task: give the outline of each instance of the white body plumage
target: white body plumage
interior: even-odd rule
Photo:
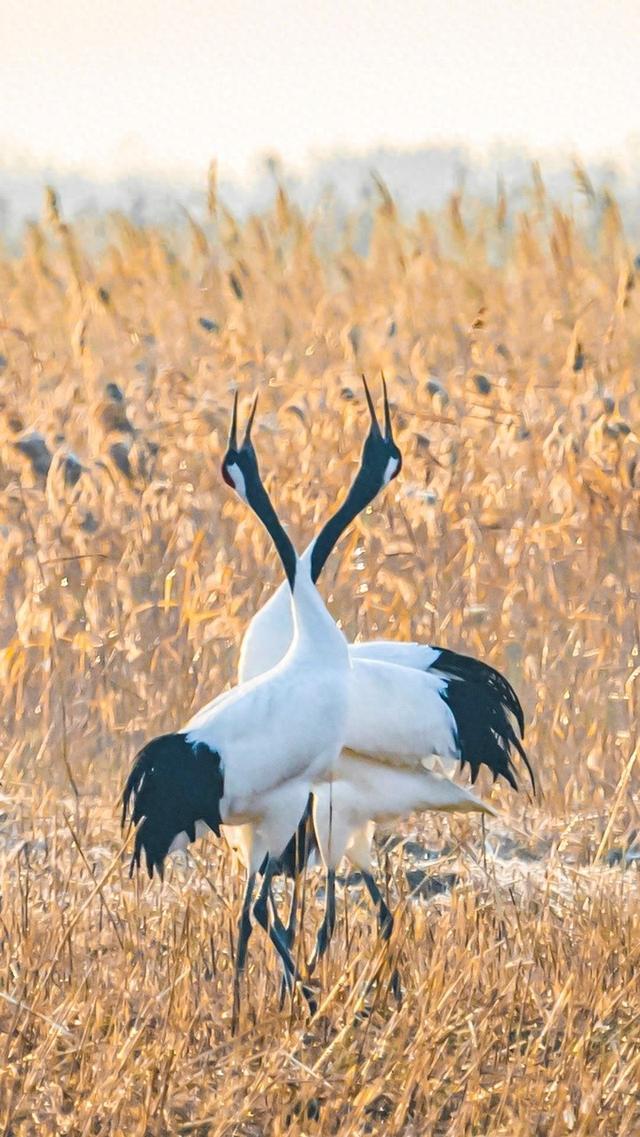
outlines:
[[[371,868],[371,849],[375,825],[394,822],[413,813],[425,811],[460,812],[483,812],[493,816],[497,812],[467,789],[435,770],[412,770],[389,767],[360,755],[343,752],[338,759],[331,784],[315,787],[314,825],[321,853],[328,867],[337,867],[345,854],[354,867],[365,872]]]
[[[291,837],[293,819],[298,819],[304,810],[311,787],[330,777],[344,741],[348,710],[348,679],[350,667],[346,641],[327,611],[308,574],[308,567],[300,565],[296,576],[293,597],[297,615],[289,617],[296,630],[288,652],[272,668],[218,697],[195,714],[181,732],[193,743],[202,743],[219,755],[225,790],[219,802],[222,824],[243,826],[242,853],[249,872],[257,871],[268,852],[278,857]],[[188,841],[186,833],[175,836],[171,849],[183,847]]]
[[[438,649],[418,644],[376,641],[369,643],[347,645],[350,661],[348,715],[345,736],[345,748],[389,764],[421,768],[425,759],[437,754],[449,772],[454,772],[459,756],[455,719],[443,696],[448,682],[435,671],[426,670],[438,659]],[[274,666],[288,650],[293,630],[286,585],[281,585],[253,618],[247,629],[241,647],[238,675],[241,682],[249,680]],[[300,560],[307,563],[313,545],[311,545]]]
[[[331,784],[315,784],[314,822],[321,853],[328,867],[335,867],[345,854],[356,868],[369,869],[374,823],[397,819],[421,810],[496,812],[473,793],[446,777],[456,771],[460,755],[455,719],[444,697],[448,681],[436,672],[424,671],[436,661],[440,651],[429,646],[378,641],[371,644],[349,645],[348,704],[344,748],[334,768]],[[286,587],[281,585],[250,622],[241,647],[239,675],[243,681],[257,676],[262,668],[272,667],[289,645],[292,627]],[[238,849],[245,840],[240,829],[226,832],[229,842]],[[312,544],[301,559],[309,561]]]

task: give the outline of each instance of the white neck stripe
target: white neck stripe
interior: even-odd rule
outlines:
[[[392,457],[388,460],[383,477],[383,484],[386,486],[397,471],[398,465],[398,458]]]
[[[246,501],[246,484],[244,476],[239,466],[235,463],[227,465],[227,470],[232,478],[236,492]]]

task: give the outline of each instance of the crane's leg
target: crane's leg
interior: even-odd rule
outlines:
[[[304,875],[311,843],[314,835],[312,813],[312,795],[310,795],[304,812],[294,835],[281,858],[285,875],[292,878],[292,891],[288,917],[286,925],[280,920],[272,893],[271,900],[274,924],[292,953],[297,929],[297,916],[300,903],[301,879]],[[282,1010],[287,989],[286,974],[282,979],[280,991],[280,1007]]]
[[[293,877],[293,889],[290,902],[289,913],[286,925],[278,915],[275,899],[271,885],[269,887],[269,897],[272,913],[272,924],[290,950],[293,946],[297,925],[297,910],[299,905],[300,879],[300,873],[297,867]]]
[[[297,912],[299,904],[300,884],[300,875],[296,872],[293,878],[292,887],[292,892],[287,923],[283,923],[277,912],[273,894],[270,890],[273,925],[279,933],[290,951],[292,953],[297,929]],[[286,971],[281,981],[279,1006],[282,1010],[288,986]]]
[[[362,875],[366,887],[378,913],[378,930],[381,938],[385,941],[389,941],[394,925],[394,918],[384,899],[372,874],[364,871]],[[402,999],[402,989],[398,970],[394,967],[391,979],[391,991],[399,1004]]]
[[[368,872],[363,872],[362,875],[365,885],[373,902],[377,909],[378,915],[378,928],[380,936],[384,940],[390,939],[394,924],[394,918],[383,897],[372,874]]]
[[[286,942],[291,950],[293,946],[297,929],[297,915],[300,897],[300,889],[301,875],[297,872],[293,879],[292,886],[292,892],[287,923],[285,929]]]
[[[285,944],[290,948],[291,946],[288,939],[288,928],[282,920],[278,912],[275,898],[272,886],[270,883],[268,893],[268,897],[270,904],[270,919],[271,925]]]
[[[271,925],[291,952],[295,935],[295,915],[296,897],[297,877],[294,877],[293,886],[293,892],[290,904],[289,917],[286,925],[280,918],[272,888],[269,888],[269,898],[271,909]],[[287,992],[290,988],[290,977],[283,964],[283,972],[280,985],[279,1009],[282,1010]]]
[[[253,909],[253,913],[257,921],[268,935],[277,952],[282,964],[286,983],[289,990],[293,991],[295,985],[300,984],[300,988],[306,1000],[311,1014],[315,1013],[317,1006],[313,991],[303,983],[288,946],[280,929],[284,927],[278,917],[277,923],[272,923],[269,918],[269,900],[271,892],[271,880],[278,866],[278,862],[270,857],[264,871],[262,886]]]
[[[335,878],[335,869],[331,868],[327,870],[326,881],[325,914],[317,935],[315,948],[308,966],[310,975],[317,965],[318,961],[323,957],[327,950],[331,941],[335,927],[336,919]]]
[[[288,946],[292,949],[297,928],[297,915],[300,898],[300,881],[305,871],[314,833],[312,813],[312,795],[310,795],[305,811],[298,825],[296,832],[285,853],[293,844],[293,855],[287,859],[285,873],[293,880],[293,888],[288,918],[286,926],[282,925],[284,935]]]
[[[238,938],[234,969],[233,1005],[232,1020],[232,1033],[235,1034],[238,1023],[240,1004],[240,990],[241,978],[245,967],[248,943],[252,931],[251,914],[251,907],[255,883],[255,873],[248,875],[238,928]]]

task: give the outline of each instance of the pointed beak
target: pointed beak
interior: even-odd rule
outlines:
[[[228,443],[228,449],[232,449],[237,450],[237,418],[238,396],[238,391],[236,390],[234,394],[231,425]]]
[[[371,432],[374,436],[381,437],[381,433],[373,403],[366,379],[363,373],[362,378],[366,398],[371,418]]]
[[[384,413],[385,435],[385,440],[389,442],[393,441],[391,418],[386,382],[383,372],[382,375],[382,381],[384,401]]]
[[[242,445],[243,447],[251,445],[251,431],[253,424],[258,402],[258,394],[256,392],[252,405]]]

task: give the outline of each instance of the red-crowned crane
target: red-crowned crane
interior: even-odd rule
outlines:
[[[228,449],[222,463],[223,478],[253,510],[267,529],[280,557],[287,581],[291,638],[288,648],[274,667],[214,699],[178,731],[152,740],[137,754],[123,792],[123,825],[129,814],[137,827],[131,869],[139,868],[143,852],[149,875],[162,874],[166,854],[195,840],[207,827],[219,835],[221,825],[241,825],[247,880],[239,927],[234,976],[234,1024],[238,1013],[240,984],[251,930],[251,913],[257,872],[263,872],[263,882],[252,914],[269,935],[281,960],[289,988],[300,979],[279,922],[270,925],[268,908],[272,875],[306,805],[312,786],[329,777],[343,744],[348,710],[349,659],[346,641],[324,606],[313,581],[338,537],[392,475],[374,476],[369,466],[317,539],[315,557],[300,559],[279,520],[261,481],[250,433],[257,405],[254,401],[243,442],[238,446],[236,395]],[[301,986],[311,1010],[315,1007],[312,991]]]
[[[512,751],[520,754],[535,790],[535,777],[520,738],[524,736],[524,716],[518,697],[506,678],[485,662],[440,647],[384,640],[348,645],[352,668],[349,677],[349,700],[345,744],[329,784],[314,787],[315,834],[327,872],[325,916],[317,938],[312,964],[326,951],[335,923],[335,871],[344,854],[359,871],[377,908],[381,934],[389,936],[393,920],[372,874],[371,845],[376,822],[396,820],[422,810],[496,812],[468,790],[451,781],[449,775],[468,764],[474,784],[482,764],[517,790]],[[250,622],[240,652],[239,679],[245,680],[272,666],[288,648],[292,630],[285,588],[282,584]],[[377,460],[391,477],[398,473],[401,460],[393,439],[385,385],[385,431],[375,428]],[[308,808],[282,859],[287,871],[296,877],[314,840],[307,831]],[[327,528],[309,545],[301,559],[310,565],[312,581],[316,582],[333,546],[334,530]],[[296,886],[287,930],[280,924],[281,937],[291,944],[295,925]],[[231,844],[242,844],[241,830],[228,833]],[[355,487],[367,466],[365,453],[354,483]],[[373,422],[376,416],[365,382],[365,389]]]

